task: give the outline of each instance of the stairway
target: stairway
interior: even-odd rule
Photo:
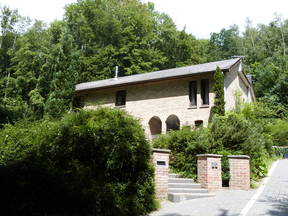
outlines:
[[[172,202],[180,202],[180,201],[193,199],[200,198],[212,197],[216,195],[208,192],[208,190],[201,188],[201,185],[196,183],[191,179],[187,178],[180,178],[178,174],[171,174],[173,173],[169,174],[168,183],[168,200]]]

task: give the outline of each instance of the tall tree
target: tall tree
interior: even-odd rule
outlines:
[[[214,101],[214,105],[211,111],[211,115],[214,116],[215,114],[218,115],[223,116],[225,113],[225,109],[224,90],[224,76],[220,68],[218,67],[217,67],[213,77],[214,77],[213,91],[215,95]]]
[[[243,52],[241,46],[241,38],[239,35],[239,30],[237,25],[233,25],[228,29],[223,29],[218,33],[211,33],[210,39],[209,41],[208,50],[209,60],[212,61],[221,60],[231,58],[231,56],[240,55],[242,55]]]

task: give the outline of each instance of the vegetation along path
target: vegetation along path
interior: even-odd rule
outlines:
[[[267,180],[265,185],[256,190],[243,191],[239,190],[224,190],[217,192],[215,197],[202,199],[189,200],[178,203],[174,203],[166,202],[162,204],[162,208],[158,212],[154,212],[149,216],[240,216],[258,216],[262,215],[269,216],[288,216],[288,159],[286,159],[278,162],[271,176]]]

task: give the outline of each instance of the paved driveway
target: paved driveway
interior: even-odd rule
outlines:
[[[249,200],[252,195],[254,194],[255,190],[246,191],[228,190],[224,190],[216,193],[216,196],[211,198],[206,198],[190,200],[185,201],[178,203],[174,203],[168,202],[162,203],[162,208],[158,211],[149,215],[152,216],[234,216],[239,215],[242,209],[246,204]]]
[[[240,215],[247,216],[288,216],[288,159],[279,161],[272,175],[268,180],[263,191],[257,199],[253,202],[251,202],[251,197],[255,198],[256,190],[243,191],[241,190],[224,190],[217,192],[215,197],[201,199],[189,200],[178,203],[166,202],[162,203],[162,207],[159,211],[151,213],[150,216],[236,216]],[[249,211],[242,214],[245,206]],[[253,205],[248,208],[249,204],[253,203]]]
[[[248,216],[260,216],[264,215],[271,216],[288,216],[288,158],[283,160],[279,161],[273,173],[269,179],[263,191],[259,197],[251,208],[247,215]]]

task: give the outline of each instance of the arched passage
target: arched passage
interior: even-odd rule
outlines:
[[[175,115],[171,115],[167,118],[166,123],[166,129],[167,131],[174,130],[179,130],[180,128],[180,122],[179,118]]]
[[[152,139],[156,138],[157,137],[161,134],[162,130],[162,123],[161,119],[157,116],[153,116],[149,121],[148,125],[149,123],[150,132]]]

